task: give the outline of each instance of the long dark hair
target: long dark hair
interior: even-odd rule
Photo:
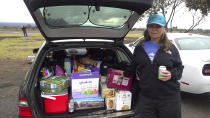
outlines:
[[[170,40],[168,38],[166,33],[163,33],[159,42],[159,47],[161,50],[165,52],[168,51],[168,50],[172,44]],[[144,32],[144,37],[141,41],[140,39],[139,45],[142,46],[143,46],[144,42],[147,41],[151,40],[150,36],[149,35],[148,30],[147,28]]]

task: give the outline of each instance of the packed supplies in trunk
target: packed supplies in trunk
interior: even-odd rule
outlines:
[[[111,112],[115,113],[132,109],[131,108],[131,95],[127,92],[122,92],[122,90],[130,90],[132,82],[132,78],[119,78],[119,73],[114,68],[118,69],[123,70],[126,65],[126,62],[117,62],[116,57],[113,52],[95,54],[95,49],[90,51],[88,48],[86,53],[75,55],[75,52],[73,55],[62,52],[56,51],[56,55],[53,56],[48,56],[48,60],[43,66],[40,72],[40,89],[42,94],[44,111],[47,114],[69,114],[73,116],[77,116],[80,113],[86,112],[95,113],[92,111],[96,111],[96,114],[105,114]],[[69,91],[64,94],[64,93],[67,89]],[[69,53],[72,51],[68,48]],[[59,105],[58,109],[55,108]]]

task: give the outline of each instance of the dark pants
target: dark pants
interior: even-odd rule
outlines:
[[[154,98],[149,98],[142,95],[141,94],[139,99],[138,106],[139,107],[137,111],[135,112],[140,113],[140,116],[137,117],[141,118],[181,118],[181,100],[171,99],[162,100]]]
[[[24,32],[24,37],[27,37],[27,32]]]

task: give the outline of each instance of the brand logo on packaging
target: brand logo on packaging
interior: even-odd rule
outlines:
[[[81,84],[79,85],[90,83],[92,83],[92,81],[83,81],[78,83]]]
[[[93,74],[89,73],[87,74],[81,74],[78,76],[91,76]]]

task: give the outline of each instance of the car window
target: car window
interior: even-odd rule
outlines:
[[[85,23],[88,19],[88,12],[89,8],[86,6],[51,6],[53,7],[49,7],[41,8],[40,10],[45,19],[46,24],[51,25],[49,26],[65,27],[77,25],[81,25]]]
[[[100,11],[96,11],[95,7],[91,7],[90,12],[90,22],[96,25],[110,27],[119,27],[123,26],[123,25],[129,18],[131,14],[131,11],[127,10],[120,9],[118,8],[102,7],[101,6]]]
[[[117,8],[105,7],[100,7],[99,11],[98,12],[95,8],[95,6],[71,6],[65,5],[67,6],[54,6],[42,8],[39,9],[43,16],[47,25],[53,27],[71,27],[75,26],[94,27],[100,27],[113,28],[120,29],[128,20],[132,14],[133,12],[129,10]]]
[[[175,39],[175,41],[178,46],[180,50],[199,50],[206,49],[210,49],[210,38],[206,37],[188,37],[186,38],[179,38]]]

